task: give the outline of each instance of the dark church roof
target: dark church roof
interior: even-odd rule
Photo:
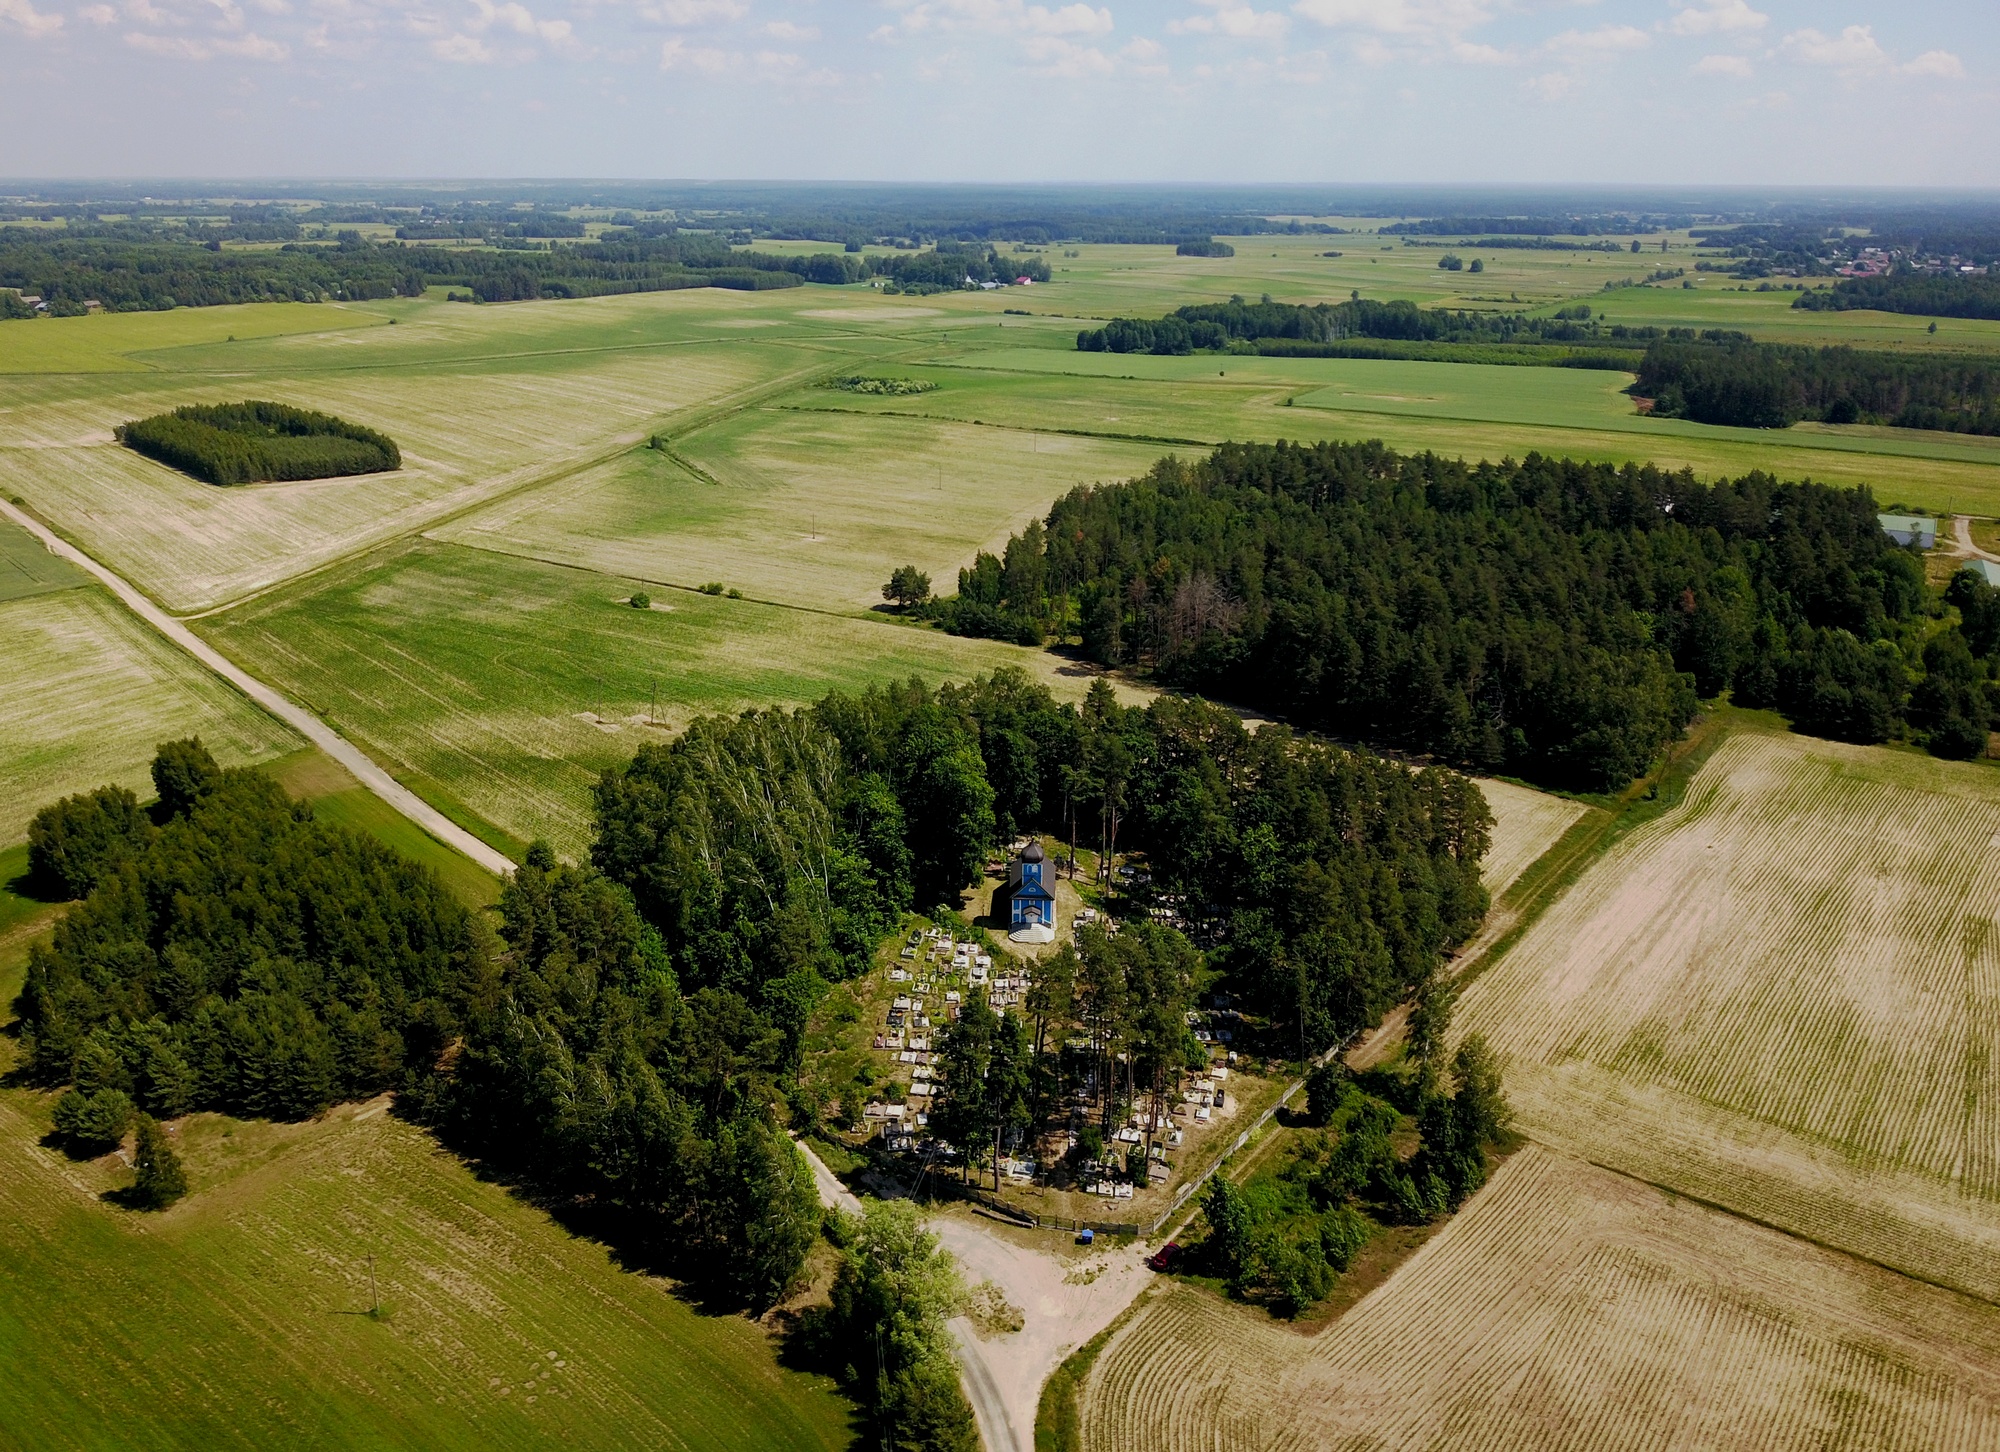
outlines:
[[[1021,856],[1021,862],[1040,863],[1045,860],[1045,854],[1039,840],[1032,840]]]

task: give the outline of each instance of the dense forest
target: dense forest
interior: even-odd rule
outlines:
[[[2000,276],[1918,272],[1905,269],[1879,276],[1843,279],[1830,288],[1802,292],[1792,304],[1797,309],[1835,311],[1862,309],[1945,318],[2000,319]]]
[[[1919,559],[1886,540],[1868,492],[1780,482],[1760,473],[1707,486],[1688,473],[1535,457],[1496,464],[1399,455],[1378,444],[1225,445],[1202,462],[1165,461],[1130,483],[1075,489],[995,555],[983,554],[960,573],[958,595],[922,608],[950,630],[1025,640],[1075,632],[1091,659],[1149,667],[1157,678],[1284,714],[1300,726],[1566,787],[1611,790],[1635,777],[1688,720],[1697,700],[1730,688],[1739,702],[1785,710],[1803,730],[1854,741],[1881,741],[1910,722],[1947,755],[1985,729],[1984,707],[1970,704],[1919,720],[1904,715],[1917,638],[1931,605]]]
[[[214,485],[232,485],[256,481],[303,480],[371,473],[401,468],[400,452],[394,441],[379,432],[330,415],[266,401],[224,405],[192,405],[118,426],[115,437],[129,448]]]
[[[219,769],[197,741],[165,745],[153,765],[158,806],[142,811],[129,791],[109,787],[46,807],[31,827],[31,868],[54,893],[82,898],[32,951],[20,1007],[29,1079],[69,1087],[56,1106],[57,1131],[85,1150],[116,1142],[137,1110],[168,1117],[202,1109],[285,1118],[311,1117],[334,1102],[396,1089],[451,1142],[580,1207],[616,1236],[720,1297],[765,1306],[790,1284],[820,1225],[810,1174],[771,1115],[772,1086],[783,1073],[764,1022],[725,997],[682,996],[660,936],[640,919],[626,890],[536,848],[502,895],[498,944],[432,873],[362,835],[323,825],[259,771]]]
[[[1187,354],[1197,350],[1242,349],[1288,356],[1346,356],[1353,340],[1496,345],[1562,343],[1637,350],[1651,341],[1672,336],[1695,340],[1693,330],[1601,325],[1588,301],[1563,307],[1550,317],[1420,308],[1407,300],[1387,302],[1356,298],[1337,304],[1294,305],[1269,301],[1250,303],[1238,296],[1226,303],[1185,306],[1160,319],[1115,319],[1102,327],[1078,333],[1078,350],[1122,353]],[[1739,338],[1743,335],[1713,333],[1712,339]]]
[[[1668,341],[1653,344],[1641,360],[1633,393],[1652,400],[1654,413],[1708,424],[1780,429],[1806,419],[1840,424],[1867,423],[1988,435],[2000,434],[2000,364],[1975,358],[1864,351],[1843,346],[1819,348],[1733,341],[1723,343]]]
[[[1288,1026],[1282,1049],[1319,1048],[1379,1015],[1478,923],[1487,905],[1477,875],[1490,820],[1475,788],[1448,772],[1414,770],[1270,729],[1251,735],[1232,714],[1199,703],[1165,699],[1144,710],[1119,707],[1107,686],[1094,690],[1082,709],[1062,706],[1016,671],[931,690],[916,683],[827,698],[809,711],[700,719],[673,745],[647,748],[599,785],[596,867],[631,890],[641,915],[661,933],[685,991],[728,995],[768,1023],[775,1063],[794,1063],[805,1019],[827,983],[855,975],[904,909],[952,901],[975,881],[991,844],[1036,829],[1110,850],[1146,849],[1159,889],[1208,905],[1227,945],[1219,959],[1238,988]],[[1044,1011],[1067,1024],[1071,1008],[1050,1000]],[[1102,1020],[1114,1040],[1137,1030]]]

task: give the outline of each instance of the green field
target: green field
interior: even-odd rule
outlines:
[[[193,1194],[168,1213],[141,1217],[101,1198],[131,1178],[115,1157],[77,1164],[44,1145],[51,1097],[24,1088],[0,1089],[0,1365],[0,1424],[9,1447],[54,1449],[521,1448],[833,1449],[849,1446],[848,1406],[824,1381],[780,1370],[765,1331],[745,1318],[701,1315],[658,1280],[620,1266],[603,1247],[484,1179],[376,1103],[343,1107],[310,1124],[247,1123],[205,1113],[182,1121],[178,1135]],[[18,944],[0,970],[0,1002],[10,1001],[20,982]],[[383,1314],[371,1317],[370,1256]]]
[[[0,845],[21,842],[34,811],[57,797],[113,781],[151,796],[148,769],[159,741],[198,734],[226,766],[268,759],[299,745],[293,734],[135,618],[101,588],[93,584],[0,602],[0,635],[8,644],[0,666]]]
[[[1092,677],[1057,656],[905,626],[878,608],[888,569],[914,562],[940,587],[1075,484],[1123,478],[1226,439],[1365,439],[1477,458],[1540,452],[1872,485],[1883,500],[2000,513],[2000,441],[1879,429],[1723,430],[1638,416],[1617,373],[1393,361],[1078,355],[1077,328],[1239,294],[1305,302],[1363,296],[1502,310],[1589,299],[1613,321],[1746,328],[1765,337],[1929,349],[2000,345],[2000,326],[1791,311],[1791,294],[1601,284],[1694,258],[1685,236],[1666,257],[1495,251],[1482,275],[1438,271],[1439,249],[1357,236],[1239,238],[1234,259],[1180,259],[1170,247],[1051,246],[1048,287],[915,298],[851,289],[668,293],[474,308],[425,299],[119,315],[0,326],[0,463],[7,490],[175,611],[237,662],[317,712],[437,805],[509,847],[538,836],[581,856],[595,775],[702,713],[789,703],[913,674],[935,681],[1018,663],[1074,700]],[[197,1194],[166,1217],[138,1222],[97,1198],[125,1172],[45,1150],[46,1099],[0,1089],[0,1424],[22,1446],[846,1446],[848,1406],[817,1381],[779,1372],[761,1328],[702,1316],[382,1113],[345,1108],[307,1127],[194,1119],[184,1131]],[[1989,1018],[1991,771],[1837,747],[1806,764],[1733,756],[1727,793],[1698,783],[1683,814],[1628,839],[1472,987],[1460,1016],[1501,1045],[1530,1132],[1677,1189],[1982,1294],[2000,1295],[1985,1037],[1943,1033],[1927,1008]],[[140,788],[156,741],[199,732],[226,762],[262,761],[323,820],[369,832],[438,869],[466,902],[490,904],[499,884],[442,848],[55,561],[0,536],[0,621],[12,642],[0,715],[0,843],[17,843],[35,806],[109,779]],[[392,476],[215,490],[116,447],[115,424],[182,403],[269,396],[379,427],[399,441],[407,466]],[[1764,900],[1711,881],[1702,829],[1738,828]],[[936,381],[923,395],[872,398],[819,386],[852,371]],[[0,968],[48,909],[0,894]],[[1729,906],[1708,939],[1674,915],[1690,895]],[[1689,1006],[1685,1021],[1651,1019],[1655,977]],[[358,1316],[373,1252],[389,1315]],[[1864,907],[1900,925],[1849,952]],[[1658,956],[1692,934],[1701,974]],[[1636,922],[1660,928],[1652,957],[1626,943]],[[1791,853],[1821,881],[1786,880]],[[696,593],[713,580],[748,598]]]
[[[9,521],[0,521],[0,603],[71,588],[85,583],[89,579],[85,573],[50,552],[34,537]]]
[[[933,681],[1015,663],[1038,672],[1069,697],[1081,697],[1090,677],[1059,674],[1056,657],[996,643],[956,639],[928,630],[678,590],[656,592],[647,611],[629,607],[630,580],[449,544],[418,541],[201,622],[202,634],[235,659],[322,714],[421,792],[434,786],[521,839],[545,836],[567,853],[580,854],[587,842],[588,790],[602,768],[630,756],[643,741],[664,739],[698,713],[812,701],[829,690],[918,675]]]

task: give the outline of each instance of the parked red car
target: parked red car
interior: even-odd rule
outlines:
[[[1169,1241],[1147,1260],[1146,1264],[1154,1271],[1163,1273],[1169,1271],[1182,1250],[1182,1246],[1177,1242]]]

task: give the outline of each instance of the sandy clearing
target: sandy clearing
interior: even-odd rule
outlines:
[[[987,1452],[1034,1452],[1034,1430],[1041,1389],[1048,1376],[1075,1349],[1110,1324],[1152,1280],[1140,1245],[1093,1250],[1066,1244],[1052,1233],[1005,1226],[961,1206],[934,1216],[928,1225],[959,1265],[968,1287],[992,1281],[1023,1314],[1022,1330],[989,1339],[982,1338],[970,1320],[962,1316],[951,1321],[966,1394],[973,1407]],[[808,1146],[800,1142],[824,1207],[859,1213],[861,1205]]]
[[[1043,1383],[1069,1354],[1108,1325],[1152,1280],[1140,1244],[1094,1252],[1068,1246],[1049,1231],[1013,1231],[958,1207],[933,1219],[930,1226],[961,1266],[968,1285],[992,1280],[1023,1313],[1023,1330],[982,1341],[964,1319],[954,1323],[969,1390],[984,1391],[987,1407],[974,1400],[988,1452],[1034,1452],[1034,1426]],[[1029,1239],[1048,1242],[1048,1249],[1036,1248]]]

